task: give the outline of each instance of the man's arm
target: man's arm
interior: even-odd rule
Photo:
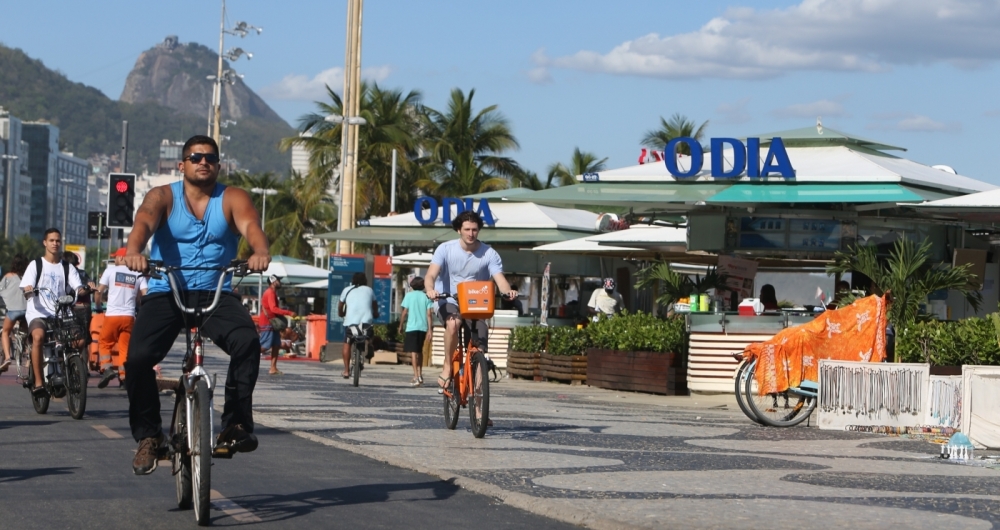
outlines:
[[[266,270],[271,260],[268,240],[262,228],[259,215],[253,204],[249,195],[245,190],[235,187],[228,187],[225,192],[224,201],[228,201],[232,218],[232,226],[245,238],[253,253],[248,260],[248,268],[253,271],[261,271]]]
[[[149,240],[158,228],[163,220],[173,198],[168,186],[159,186],[151,189],[144,198],[134,217],[132,229],[129,235],[126,246],[126,255],[121,258],[122,263],[131,270],[141,272],[147,270],[148,266],[146,259],[142,254]]]
[[[441,266],[432,262],[429,266],[424,278],[426,288],[425,291],[426,295],[433,301],[439,293],[434,288],[436,280],[440,272]]]
[[[492,277],[499,288],[501,294],[509,299],[513,299],[518,296],[518,292],[512,289],[509,283],[502,272],[500,272],[493,275]]]

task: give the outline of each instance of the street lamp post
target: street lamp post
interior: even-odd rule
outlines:
[[[64,194],[63,195],[62,236],[64,245],[68,244],[68,240],[66,231],[68,204],[68,186],[76,181],[71,178],[60,178],[59,180],[63,185]]]
[[[262,31],[261,27],[256,27],[244,21],[238,21],[231,30],[225,30],[225,23],[226,13],[225,0],[222,0],[222,12],[220,26],[219,46],[217,72],[217,76],[209,76],[209,79],[214,79],[213,88],[213,94],[209,116],[209,135],[218,143],[220,139],[221,101],[222,83],[227,81],[231,84],[235,84],[235,77],[242,77],[241,75],[237,76],[232,70],[223,71],[223,59],[236,60],[242,55],[246,55],[249,60],[254,55],[240,48],[233,48],[224,54],[223,51],[225,34],[235,35],[242,38],[254,31],[259,35]],[[226,73],[234,76],[229,79],[225,79]]]
[[[10,212],[12,197],[13,165],[13,161],[19,158],[15,155],[1,154],[0,160],[7,160],[7,168],[5,182],[5,189],[4,228],[4,236],[9,242],[11,235],[10,225],[13,220]]]
[[[324,120],[331,123],[339,123],[343,125],[342,138],[342,154],[340,164],[340,184],[339,189],[337,230],[338,232],[350,225],[349,220],[344,217],[345,187],[345,171],[348,166],[346,162],[349,153],[347,143],[347,127],[351,125],[366,125],[367,121],[360,116],[346,117],[334,114],[325,117]],[[345,253],[340,247],[340,241],[337,241],[337,247],[338,253]],[[347,192],[353,194],[353,186]],[[356,153],[350,153],[351,156],[356,156]],[[346,199],[352,201],[353,197]]]
[[[262,209],[261,222],[262,230],[264,229],[266,222],[266,198],[270,195],[276,195],[278,191],[271,188],[260,188],[256,187],[249,190],[253,193],[262,195]],[[262,294],[263,271],[259,274],[258,283],[258,315],[262,310],[261,302]]]

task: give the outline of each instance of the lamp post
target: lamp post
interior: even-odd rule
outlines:
[[[230,72],[235,76],[235,72],[229,70],[223,73],[223,59],[236,60],[242,55],[246,55],[249,60],[254,55],[239,48],[233,48],[224,54],[224,35],[228,33],[242,38],[254,31],[259,35],[262,31],[261,27],[256,27],[244,21],[238,21],[231,30],[225,30],[225,21],[226,15],[225,0],[222,0],[222,12],[220,26],[220,32],[218,58],[217,75],[208,77],[214,80],[213,87],[213,96],[209,116],[209,135],[218,143],[220,139],[221,102],[222,82],[227,81],[235,84],[235,77],[225,79],[225,74]]]
[[[68,244],[68,240],[66,232],[67,215],[68,207],[68,186],[76,181],[71,178],[60,178],[59,180],[63,185],[63,200],[62,231],[63,243],[64,245]]]
[[[338,215],[337,230],[338,232],[350,225],[349,220],[344,217],[345,190],[350,197],[349,200],[353,206],[353,186],[347,189],[345,176],[345,172],[348,165],[346,162],[348,156],[355,156],[357,153],[349,153],[347,146],[347,127],[351,125],[366,125],[367,121],[360,116],[346,117],[334,114],[325,117],[324,120],[331,123],[339,123],[343,125],[342,130],[342,154],[340,164],[340,180],[338,204]],[[338,239],[337,244],[337,249],[338,253],[346,253],[342,248]]]
[[[278,191],[271,188],[260,188],[256,187],[249,190],[253,193],[262,195],[263,204],[262,205],[261,225],[263,230],[266,223],[266,198],[270,195],[276,195]],[[262,294],[263,270],[258,277],[258,315],[262,310],[261,302]]]
[[[9,242],[11,234],[10,225],[13,219],[10,213],[12,197],[13,167],[13,161],[18,159],[17,155],[0,154],[0,160],[7,160],[7,168],[5,182],[5,188],[4,228],[4,236]]]

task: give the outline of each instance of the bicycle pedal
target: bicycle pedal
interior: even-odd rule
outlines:
[[[230,446],[226,445],[219,445],[213,450],[212,457],[214,458],[227,459],[231,459],[235,453]]]

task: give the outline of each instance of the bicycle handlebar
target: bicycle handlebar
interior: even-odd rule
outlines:
[[[246,260],[234,260],[224,267],[185,267],[165,266],[161,260],[148,260],[151,277],[162,279],[159,273],[165,274],[175,301],[182,312],[190,314],[201,312],[211,312],[216,308],[221,297],[222,289],[227,275],[242,276],[248,275],[249,271]],[[181,300],[179,287],[173,273],[182,270],[205,270],[222,272],[219,276],[212,303],[207,308],[190,308],[184,305]]]

